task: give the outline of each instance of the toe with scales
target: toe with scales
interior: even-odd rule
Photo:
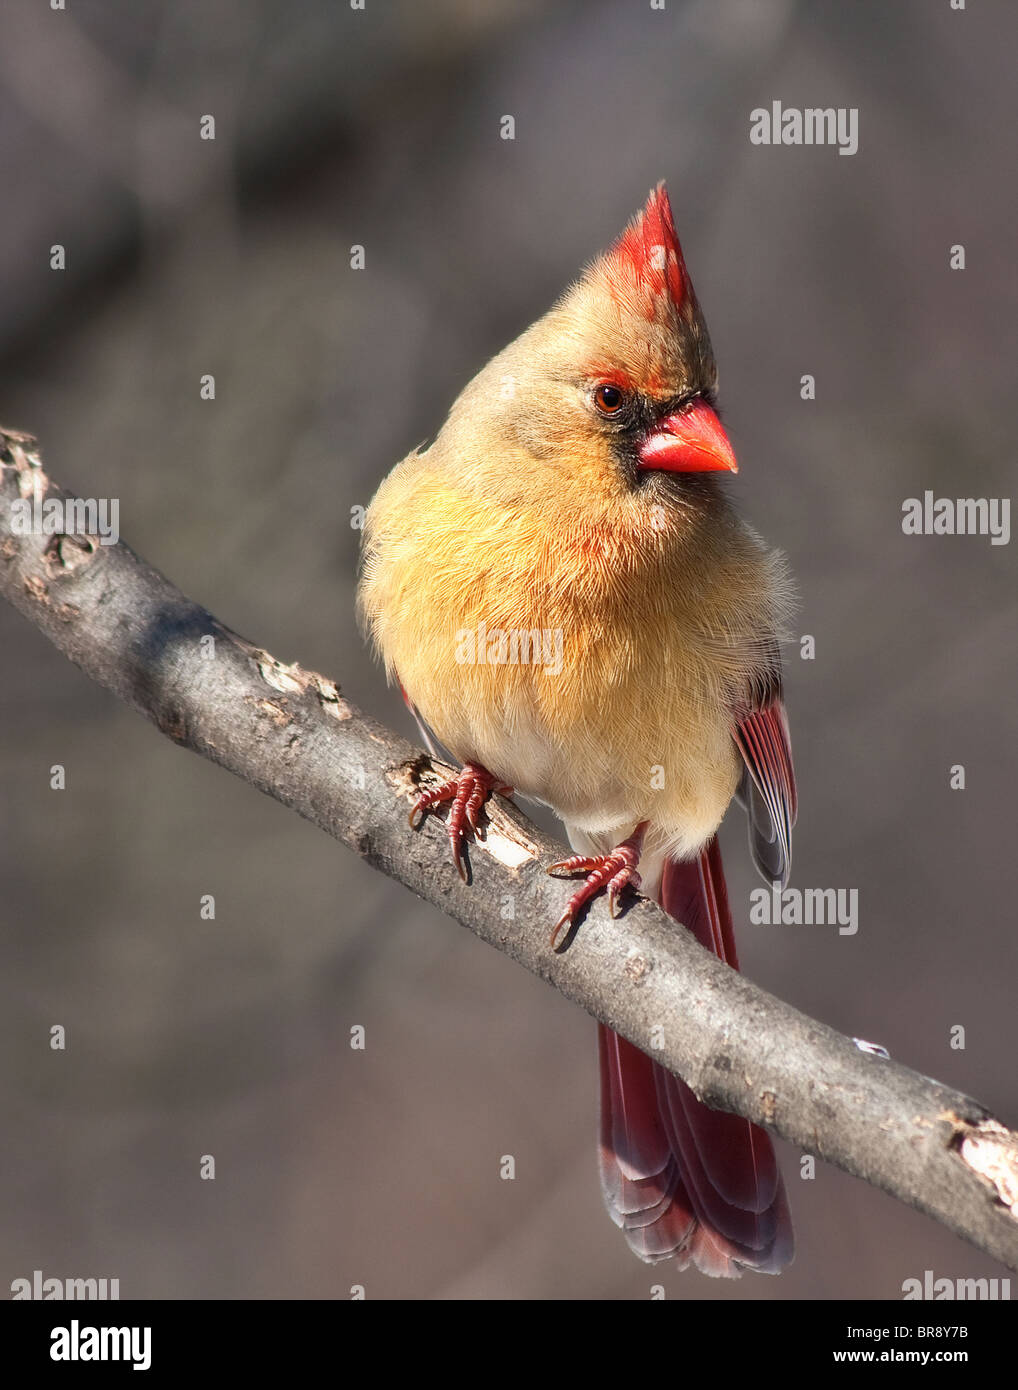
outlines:
[[[555,948],[563,929],[571,928],[583,908],[603,890],[607,889],[610,915],[615,918],[620,895],[627,886],[637,892],[641,882],[638,866],[646,823],[641,823],[631,835],[608,854],[589,856],[577,855],[549,866],[547,873],[554,875],[566,875],[583,872],[587,875],[585,882],[571,897],[551,932],[550,945]]]
[[[494,790],[503,795],[511,795],[513,788],[503,783],[478,764],[466,763],[457,777],[421,792],[411,807],[408,819],[411,826],[415,828],[423,814],[431,808],[447,801],[452,803],[446,827],[452,850],[453,860],[461,878],[466,882],[467,876],[462,857],[462,846],[469,828],[479,840],[484,835],[478,818],[485,801]]]

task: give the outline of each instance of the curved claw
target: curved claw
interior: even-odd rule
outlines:
[[[618,872],[609,883],[608,896],[609,913],[612,919],[616,919],[620,914],[618,906],[623,890],[628,886],[635,892],[639,890],[641,883],[641,875],[632,867],[627,866]]]
[[[461,879],[464,883],[468,882],[468,876],[462,858],[462,836],[460,832],[451,828],[448,833],[452,851],[453,862]]]
[[[549,937],[549,945],[553,951],[558,951],[567,942],[577,925],[579,913],[583,904],[578,904],[579,892],[571,898],[553,927]]]

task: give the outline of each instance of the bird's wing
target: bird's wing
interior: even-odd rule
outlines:
[[[406,706],[413,716],[418,727],[421,738],[431,757],[453,762],[446,751],[438,746],[438,742],[429,726],[422,716],[399,679],[397,673],[397,681]]]
[[[797,816],[797,795],[787,719],[782,699],[780,677],[776,672],[765,687],[754,692],[747,704],[735,712],[733,737],[745,764],[738,795],[748,814],[750,848],[754,863],[766,881],[785,884],[789,875],[791,859],[791,830]]]

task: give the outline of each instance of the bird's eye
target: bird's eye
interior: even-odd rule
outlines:
[[[625,392],[619,387],[611,383],[603,383],[596,387],[594,394],[595,405],[601,413],[608,416],[617,415],[625,404]]]

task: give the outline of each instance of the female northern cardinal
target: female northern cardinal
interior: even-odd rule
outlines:
[[[707,329],[685,266],[663,183],[617,241],[545,315],[484,367],[460,394],[432,447],[411,453],[383,482],[368,513],[360,603],[364,619],[408,702],[464,767],[457,779],[420,797],[414,811],[452,800],[448,831],[461,873],[460,846],[490,790],[518,791],[555,809],[578,854],[551,869],[586,874],[551,935],[572,927],[583,905],[606,887],[612,911],[623,888],[640,886],[732,967],[737,963],[716,831],[734,794],[747,805],[753,859],[769,883],[787,879],[796,797],[776,641],[789,591],[783,563],[733,512],[715,475],[736,470],[734,454],[715,411],[717,374]],[[602,1089],[601,1174],[608,1211],[636,1253],[649,1262],[672,1257],[712,1275],[737,1275],[742,1267],[776,1273],[792,1259],[792,1232],[784,1190],[768,1135],[742,1118],[707,1109],[681,1082],[628,1042],[599,1024]]]

